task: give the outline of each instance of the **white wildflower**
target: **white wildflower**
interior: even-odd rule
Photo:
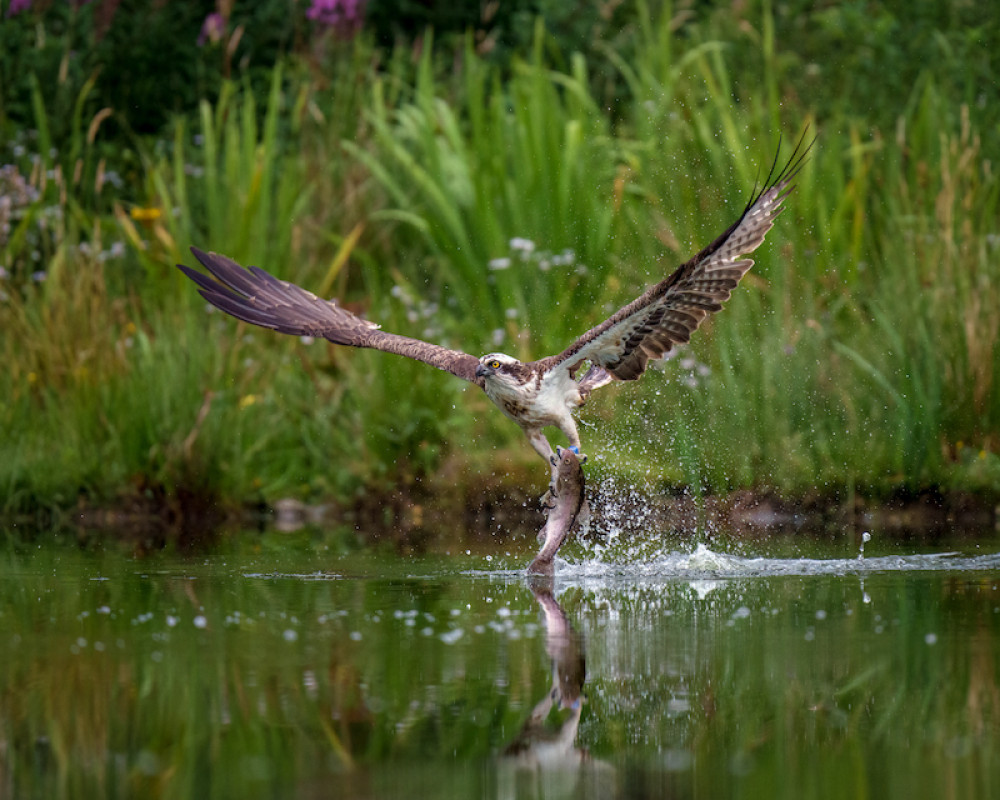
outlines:
[[[575,261],[575,252],[571,249],[564,249],[561,253],[557,254],[552,257],[552,264],[558,266],[567,266],[573,264]]]

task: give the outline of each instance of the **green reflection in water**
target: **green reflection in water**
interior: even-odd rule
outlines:
[[[117,552],[86,553],[69,546],[8,546],[0,556],[0,795],[13,797],[90,796],[193,797],[299,796],[392,797],[620,796],[625,797],[1000,797],[1000,561],[995,557],[892,562],[857,574],[844,562],[662,560],[622,567],[562,565],[553,593],[526,584],[514,566],[465,555],[408,559],[373,553],[333,556],[301,540],[256,539],[211,557],[134,559]]]

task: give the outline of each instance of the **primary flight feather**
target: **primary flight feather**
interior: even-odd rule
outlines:
[[[192,248],[192,252],[213,278],[183,265],[177,265],[198,287],[206,301],[238,319],[283,333],[325,338],[337,344],[381,350],[421,361],[481,387],[501,411],[521,426],[535,450],[552,465],[552,449],[542,430],[549,425],[560,430],[579,453],[580,439],[572,412],[583,405],[592,390],[616,380],[635,380],[643,374],[649,361],[662,358],[677,344],[685,343],[708,315],[718,311],[753,263],[747,256],[758,248],[774,223],[809,150],[802,137],[784,167],[777,171],[777,156],[761,189],[755,190],[739,218],[711,244],[608,319],[583,334],[560,354],[526,363],[500,352],[478,357],[427,342],[381,330],[379,326],[286,281],[279,280],[258,267],[244,268],[226,257]]]

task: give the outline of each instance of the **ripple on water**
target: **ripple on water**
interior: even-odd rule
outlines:
[[[1000,553],[975,556],[968,556],[954,552],[933,554],[891,555],[876,557],[832,559],[745,557],[714,550],[700,543],[693,551],[668,553],[643,561],[605,561],[599,558],[588,558],[575,563],[558,559],[557,578],[570,581],[583,580],[673,579],[678,578],[687,580],[754,577],[824,575],[861,575],[881,572],[918,571],[977,571],[997,569],[1000,565]]]

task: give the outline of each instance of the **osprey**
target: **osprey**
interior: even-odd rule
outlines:
[[[803,148],[803,136],[783,169],[777,170],[777,155],[763,186],[754,192],[738,219],[710,245],[609,318],[585,333],[561,353],[526,363],[499,352],[479,357],[382,330],[380,326],[286,281],[279,280],[257,266],[246,268],[223,256],[191,248],[194,255],[216,280],[184,265],[177,266],[198,285],[200,294],[211,304],[242,321],[287,334],[325,338],[337,344],[380,350],[421,361],[479,386],[499,409],[522,428],[532,446],[551,467],[554,486],[559,464],[542,429],[551,426],[561,431],[578,454],[581,443],[572,412],[583,405],[593,390],[614,381],[632,381],[643,375],[649,361],[665,357],[676,344],[685,343],[708,315],[717,312],[754,262],[745,256],[758,248],[775,221],[811,146]]]

